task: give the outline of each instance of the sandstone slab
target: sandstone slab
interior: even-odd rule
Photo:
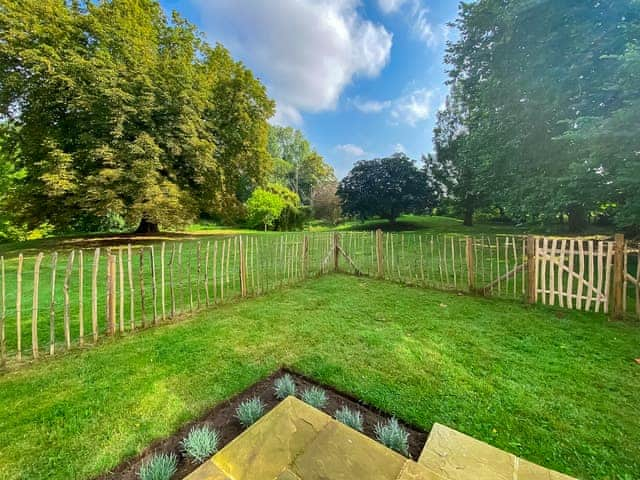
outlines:
[[[288,397],[214,456],[212,462],[234,480],[250,479],[255,480],[273,480],[281,474],[331,420],[329,416],[307,405],[294,397]]]
[[[336,421],[332,421],[324,428],[307,448],[303,454],[295,460],[292,470],[305,480],[351,480],[356,479],[379,480],[395,480],[406,462],[406,458],[376,442],[362,434]]]

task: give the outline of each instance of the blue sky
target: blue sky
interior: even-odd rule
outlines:
[[[201,29],[210,43],[221,42],[230,50],[234,57],[243,61],[267,86],[269,93],[276,101],[278,110],[272,122],[301,129],[314,146],[336,170],[339,178],[346,174],[356,160],[382,157],[401,150],[416,159],[432,150],[432,131],[436,113],[446,96],[444,56],[445,41],[454,34],[445,25],[456,17],[458,0],[160,0],[167,10],[175,9]]]

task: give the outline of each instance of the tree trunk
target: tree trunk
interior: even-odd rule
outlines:
[[[587,220],[586,213],[585,209],[583,205],[574,204],[568,207],[568,225],[570,233],[578,233],[582,232],[586,229],[587,225]]]
[[[463,224],[466,226],[473,226],[473,219],[474,209],[469,207],[465,209],[464,215],[464,219]]]
[[[158,224],[148,221],[147,219],[143,218],[140,222],[139,226],[135,232],[137,234],[150,234],[159,232],[159,228]]]

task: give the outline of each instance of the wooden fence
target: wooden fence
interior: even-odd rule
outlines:
[[[333,235],[329,233],[292,234],[235,236],[214,240],[179,242],[164,242],[158,244],[75,250],[32,255],[19,254],[16,258],[0,258],[0,366],[11,360],[38,359],[45,351],[49,356],[75,347],[95,343],[104,335],[110,336],[151,326],[236,298],[257,295],[331,270],[329,259],[333,258]]]
[[[574,238],[436,235],[417,233],[385,233],[378,232],[302,233],[236,236],[204,241],[167,242],[151,245],[73,250],[0,259],[0,366],[8,361],[34,359],[96,342],[104,335],[112,336],[158,324],[236,298],[257,295],[314,276],[340,271],[432,288],[470,292],[487,296],[504,297],[580,310],[609,313],[616,318],[632,314],[640,319],[640,244],[625,241],[622,236],[601,240]]]
[[[352,232],[341,234],[340,240],[350,272],[421,286],[469,292],[489,296],[517,298],[532,303],[538,303],[578,310],[608,313],[615,318],[623,318],[626,314],[640,319],[640,244],[626,241],[622,235],[616,235],[614,239],[565,238],[534,236],[485,236],[435,235],[419,233],[386,233],[378,232]]]

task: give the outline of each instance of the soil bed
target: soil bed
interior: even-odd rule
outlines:
[[[220,435],[219,450],[244,431],[235,416],[237,406],[243,401],[257,396],[265,403],[265,414],[280,402],[274,395],[274,380],[286,373],[290,374],[295,381],[298,395],[305,389],[314,386],[323,388],[327,394],[327,405],[321,410],[332,416],[342,405],[360,411],[363,417],[364,434],[375,439],[374,427],[377,423],[390,419],[389,415],[331,387],[317,383],[311,379],[288,369],[282,368],[233,397],[213,407],[197,420],[187,423],[171,436],[154,442],[139,455],[122,463],[113,470],[96,478],[96,480],[137,480],[140,467],[148,458],[157,453],[174,453],[178,459],[178,469],[172,480],[181,480],[199,466],[183,455],[180,443],[194,426],[209,426],[217,429]],[[409,450],[411,458],[417,459],[426,441],[427,433],[407,424],[400,422],[409,431]]]

